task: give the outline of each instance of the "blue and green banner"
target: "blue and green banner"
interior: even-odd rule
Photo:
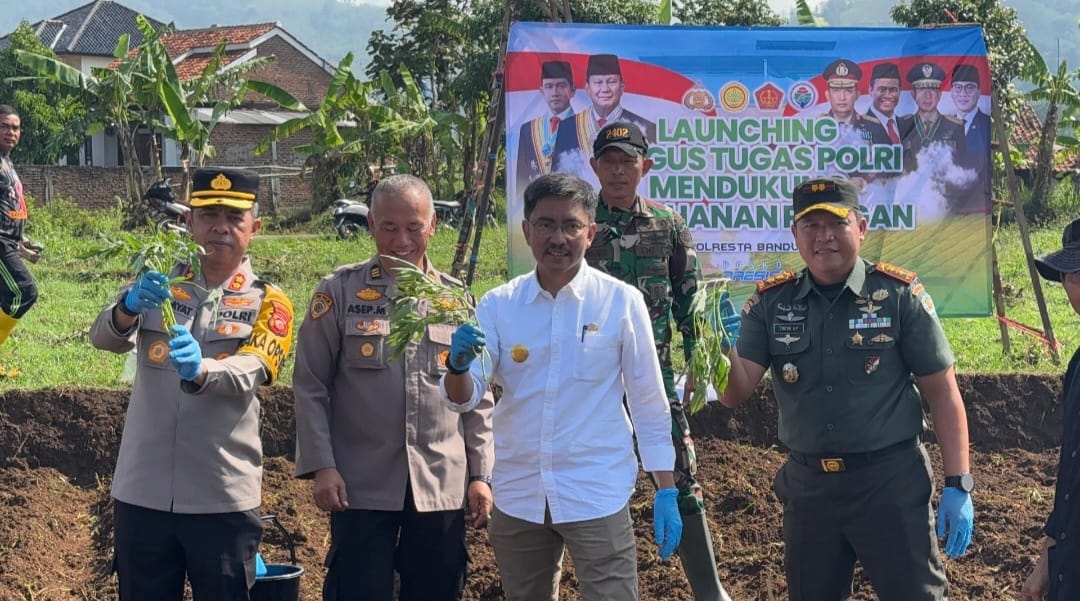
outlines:
[[[991,79],[981,27],[961,26],[930,29],[868,28],[721,28],[532,23],[517,23],[511,28],[505,72],[509,265],[512,276],[530,270],[534,262],[521,230],[524,187],[538,176],[554,171],[575,173],[599,187],[590,163],[594,135],[607,121],[635,122],[649,138],[651,167],[638,188],[640,194],[670,207],[688,222],[704,272],[732,279],[737,296],[749,295],[753,282],[802,265],[792,234],[791,191],[805,179],[824,175],[849,177],[857,186],[868,229],[861,256],[869,260],[890,262],[918,272],[943,317],[991,314],[990,127]]]

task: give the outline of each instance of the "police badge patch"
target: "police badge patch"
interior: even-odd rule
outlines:
[[[333,301],[331,297],[325,293],[319,292],[314,295],[309,305],[309,315],[311,319],[318,319],[320,318],[330,311],[333,305]]]

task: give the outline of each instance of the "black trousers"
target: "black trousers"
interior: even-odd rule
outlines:
[[[32,306],[37,301],[38,291],[36,283],[19,254],[18,245],[14,241],[3,239],[0,243],[0,309],[9,316],[19,320]]]
[[[190,582],[194,601],[248,601],[248,591],[255,581],[255,556],[263,531],[258,510],[215,514],[179,514],[148,509],[114,500],[115,538],[114,566],[119,578],[119,597],[121,601],[183,601],[185,574]]]
[[[461,509],[451,511],[417,512],[411,493],[407,494],[403,511],[348,510],[331,514],[331,547],[324,565],[328,568],[323,590],[323,601],[392,601],[394,592],[394,570],[400,575],[400,601],[460,601],[463,591],[467,560],[464,513]]]
[[[938,547],[930,498],[933,491],[932,473],[925,448],[913,444],[872,463],[840,473],[823,473],[814,464],[804,465],[789,459],[774,478],[774,490],[784,507],[783,524],[785,547],[785,567],[790,601],[840,601],[851,596],[855,561],[860,562],[881,601],[940,601],[945,599],[947,587]]]
[[[1048,601],[1074,601],[1080,598],[1080,579],[1077,575],[1077,567],[1080,563],[1080,553],[1077,548],[1076,541],[1069,540],[1058,542],[1048,550],[1048,559],[1049,581]]]

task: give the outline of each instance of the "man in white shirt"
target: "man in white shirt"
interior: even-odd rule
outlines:
[[[526,187],[523,230],[537,263],[536,269],[486,293],[477,307],[478,326],[464,323],[453,334],[443,386],[452,411],[467,412],[479,404],[488,376],[504,390],[494,410],[495,466],[493,476],[494,511],[488,529],[508,601],[553,601],[557,600],[564,547],[572,553],[582,601],[634,601],[638,598],[636,553],[633,526],[628,506],[638,474],[633,442],[635,433],[642,465],[659,483],[654,503],[654,525],[661,559],[666,560],[677,549],[682,526],[676,502],[669,412],[646,303],[638,290],[587,265],[583,257],[595,234],[596,194],[588,183],[568,173],[543,175]],[[473,361],[486,348],[481,361]]]

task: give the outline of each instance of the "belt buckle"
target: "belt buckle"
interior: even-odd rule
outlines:
[[[842,472],[846,470],[845,464],[843,458],[822,458],[820,461],[820,465],[823,472],[828,473],[835,473]]]

